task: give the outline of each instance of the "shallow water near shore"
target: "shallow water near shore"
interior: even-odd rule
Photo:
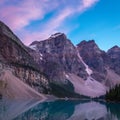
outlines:
[[[32,100],[0,100],[0,120],[120,120],[120,103],[111,103],[94,101],[84,100],[65,100],[47,101],[43,102]]]

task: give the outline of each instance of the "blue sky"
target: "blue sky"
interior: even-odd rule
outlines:
[[[47,39],[50,35],[55,33],[56,32],[61,32],[65,33],[70,40],[75,44],[78,44],[80,41],[94,39],[95,41],[101,49],[106,50],[107,50],[113,46],[116,45],[120,46],[120,9],[119,4],[120,6],[120,0],[66,0],[14,0],[0,0],[0,20],[1,20],[7,24],[17,35],[26,45],[29,45],[32,41],[37,40],[42,40]]]

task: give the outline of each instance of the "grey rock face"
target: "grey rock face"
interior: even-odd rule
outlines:
[[[26,47],[12,32],[4,23],[0,22],[0,65],[2,69],[6,68],[10,68],[13,69],[15,75],[28,84],[39,91],[40,92],[45,92],[48,88],[48,81],[44,76],[42,73],[41,75],[38,65],[30,55],[26,48]]]
[[[71,43],[71,41],[66,38],[65,34],[61,33],[56,33],[46,40],[38,42],[37,41],[32,43],[30,46],[35,46],[36,51],[42,54],[44,67],[44,72],[47,72],[47,75],[51,77],[52,78],[56,76],[57,76],[58,73],[61,73],[62,75],[61,71],[70,72],[68,73],[73,73],[83,78],[85,78],[87,74],[85,70],[85,68],[78,56],[77,53],[76,47]]]
[[[105,70],[105,64],[104,60],[106,56],[107,57],[105,52],[99,49],[99,48],[94,41],[95,40],[89,40],[91,41],[86,42],[88,41],[83,41],[79,44],[76,46],[78,46],[78,50],[79,50],[81,56],[85,62],[91,69],[99,72],[103,72],[104,74]]]
[[[116,73],[120,75],[120,47],[116,46],[113,47],[107,51],[107,53],[111,60],[110,68],[114,70]]]
[[[108,57],[104,51],[100,50],[100,49],[97,45],[94,40],[89,40],[91,41],[86,42],[88,41],[83,41],[79,44],[77,46],[79,52],[81,56],[87,65],[93,70],[93,74],[92,75],[96,80],[101,81],[105,79],[106,72],[106,68],[107,66],[106,61],[109,61]]]

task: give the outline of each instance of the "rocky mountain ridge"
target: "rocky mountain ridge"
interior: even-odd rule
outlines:
[[[47,66],[46,62],[44,68],[46,68],[48,69],[43,72],[47,71],[46,73],[54,82],[54,84],[60,82],[61,79],[62,81],[62,83],[65,84],[63,81],[65,81],[67,80],[73,84],[74,90],[77,82],[75,79],[82,79],[83,85],[85,88],[90,87],[89,89],[92,89],[92,92],[97,90],[92,88],[91,85],[91,83],[93,87],[95,85],[93,84],[97,84],[99,86],[98,84],[100,83],[100,88],[98,91],[98,92],[102,92],[101,91],[100,89],[103,89],[102,95],[104,93],[105,95],[105,91],[116,84],[119,84],[120,82],[119,74],[115,71],[115,69],[111,67],[112,63],[112,60],[109,54],[108,53],[110,52],[106,52],[100,49],[97,45],[94,40],[86,41],[85,40],[80,43],[76,46],[73,45],[67,38],[64,33],[57,33],[55,34],[50,36],[47,40],[41,41],[36,41],[30,44],[30,47],[36,51],[44,56],[44,61],[45,63],[45,59],[49,62],[50,66]],[[79,86],[75,89],[79,89],[79,94],[83,94],[85,92],[80,92],[80,90],[82,91],[79,84]],[[58,69],[57,69],[54,71],[53,67],[55,64],[58,65]],[[87,81],[88,86],[84,86],[84,83],[85,85]],[[41,59],[38,59],[38,60],[40,64]],[[95,83],[93,83],[97,81],[99,83]],[[120,69],[120,67],[116,67],[119,69]],[[55,79],[55,75],[57,76]],[[52,66],[52,68],[49,67]],[[34,55],[33,56],[35,59]],[[52,59],[52,63],[51,61]],[[62,74],[61,72],[62,70]],[[59,73],[60,71],[60,75]],[[111,76],[112,74],[112,78]]]
[[[46,77],[41,73],[39,68],[37,64],[29,53],[25,46],[13,33],[4,23],[0,22],[0,74],[3,70],[7,69],[11,69],[14,75],[20,79],[25,83],[32,87],[38,91],[42,93],[47,93],[49,88],[48,83],[49,85],[49,83]],[[2,84],[2,82],[0,83]],[[0,86],[2,87],[2,85]],[[1,94],[1,90],[0,92]],[[14,85],[13,86],[14,88]]]
[[[106,52],[100,49],[97,45],[94,40],[86,41],[85,40],[81,42],[76,46],[72,44],[72,42],[68,39],[64,33],[58,33],[51,35],[48,39],[41,41],[35,41],[31,43],[28,47],[23,44],[11,31],[4,23],[0,22],[0,56],[1,70],[7,67],[13,69],[15,77],[16,76],[39,92],[43,93],[52,94],[59,97],[79,97],[83,96],[94,97],[98,97],[104,95],[109,88],[117,84],[120,84],[120,72],[119,74],[120,68],[119,64],[120,58],[120,47],[116,46],[112,48]]]

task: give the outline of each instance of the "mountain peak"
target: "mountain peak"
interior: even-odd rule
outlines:
[[[111,48],[112,49],[120,49],[120,47],[116,45]]]
[[[67,37],[66,36],[64,33],[58,32],[56,33],[51,35],[50,38],[55,38],[61,36]]]
[[[4,34],[4,35],[8,36],[8,37],[13,39],[14,38],[15,39],[14,33],[10,30],[10,28],[1,21],[0,22],[0,34]]]
[[[89,40],[88,43],[92,43],[96,44],[95,41],[96,40]]]
[[[120,47],[116,45],[114,46],[108,50],[107,54],[108,52],[108,54],[112,52],[120,52]]]
[[[67,48],[73,47],[74,47],[74,46],[70,40],[68,39],[67,38],[65,34],[63,33],[57,32],[59,33],[52,34],[48,39],[41,41],[35,41],[30,44],[30,47],[34,49],[37,47],[35,46],[39,47],[43,46],[46,47],[47,50],[50,46],[51,49],[59,48],[57,47],[62,48],[63,48],[67,47],[65,48],[69,47]]]
[[[99,48],[97,44],[96,44],[94,40],[90,40],[88,41],[84,40],[78,44],[77,45],[78,48],[81,49],[79,48],[89,49],[90,51],[94,51],[92,50],[99,52],[97,53],[101,53]]]
[[[77,46],[86,45],[97,45],[95,42],[95,40],[87,40],[89,41],[84,40],[82,41],[78,44],[77,45]]]
[[[3,35],[4,37],[4,35],[8,37],[9,38],[23,47],[24,47],[24,45],[20,40],[12,31],[8,26],[1,21],[0,22],[0,35]]]

